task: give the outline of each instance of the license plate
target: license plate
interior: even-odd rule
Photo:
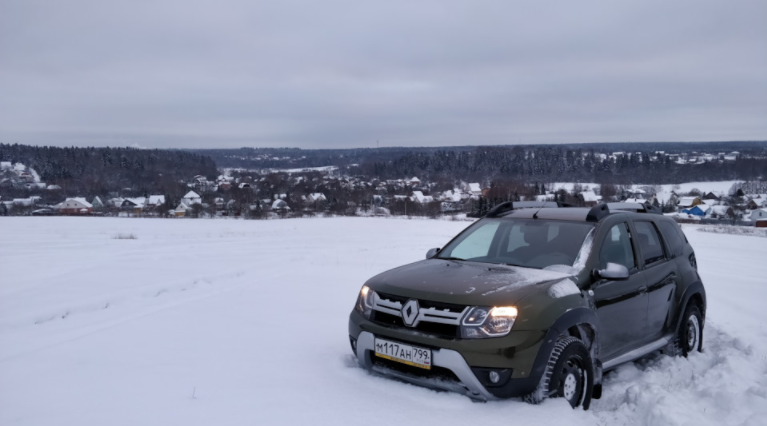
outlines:
[[[375,349],[375,356],[408,365],[429,370],[431,367],[431,350],[401,343],[377,338],[374,339]]]

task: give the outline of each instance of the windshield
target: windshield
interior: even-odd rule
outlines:
[[[504,264],[542,269],[554,265],[574,266],[584,241],[594,225],[589,223],[531,219],[485,219],[478,222],[445,247],[436,258],[466,260],[485,263]]]

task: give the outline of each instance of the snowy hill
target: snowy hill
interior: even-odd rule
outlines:
[[[456,394],[440,393],[370,375],[357,367],[348,343],[347,319],[362,283],[377,272],[423,258],[428,248],[441,246],[466,226],[467,222],[357,218],[265,221],[55,218],[0,218],[0,232],[10,244],[0,245],[0,425],[337,425],[363,423],[371,425],[493,424],[500,421],[517,424],[620,425],[763,425],[767,416],[767,316],[766,310],[767,238],[697,232],[695,227],[683,228],[696,252],[709,300],[703,352],[686,359],[658,355],[623,366],[605,376],[604,398],[593,402],[591,411],[572,410],[563,400],[549,400],[536,407],[515,400],[478,404]]]

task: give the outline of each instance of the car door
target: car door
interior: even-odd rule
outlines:
[[[657,225],[652,220],[634,220],[633,223],[639,248],[642,273],[647,284],[648,298],[648,326],[643,340],[650,341],[660,338],[665,334],[667,325],[670,321],[671,310],[673,303],[673,298],[678,278],[676,273],[677,267],[672,255],[664,243]]]
[[[603,359],[608,359],[620,354],[635,346],[637,339],[641,339],[647,322],[647,308],[648,302],[644,278],[638,268],[637,258],[628,221],[612,224],[599,247],[599,269],[605,269],[608,263],[617,263],[626,267],[630,274],[627,280],[614,280],[598,279],[591,287],[600,324],[600,342]]]

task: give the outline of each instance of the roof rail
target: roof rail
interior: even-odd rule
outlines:
[[[518,202],[507,201],[492,208],[484,217],[493,218],[513,210],[527,208],[552,208],[563,207],[563,205],[557,202],[549,201],[516,201]]]
[[[644,203],[607,203],[608,207],[612,210],[629,211],[642,213],[663,214],[660,208],[652,205],[646,202]]]
[[[662,213],[661,209],[648,203],[624,203],[621,202],[617,203],[601,203],[591,208],[587,215],[586,221],[597,222],[612,212],[621,211],[628,211],[640,213],[648,213],[661,215]]]
[[[600,203],[590,209],[586,216],[586,220],[590,222],[597,222],[603,218],[610,214],[610,209],[606,203]]]

